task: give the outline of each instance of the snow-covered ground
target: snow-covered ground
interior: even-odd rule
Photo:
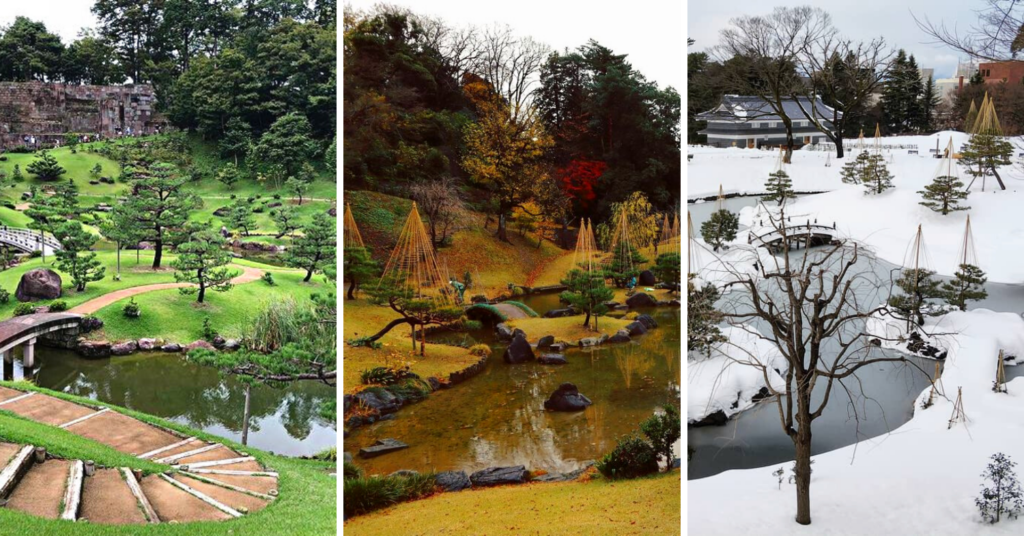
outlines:
[[[919,409],[929,392],[928,388],[919,395],[914,418],[892,433],[814,457],[811,492],[812,525],[805,527],[795,524],[795,486],[779,482],[771,475],[777,466],[748,470],[729,471],[710,478],[688,481],[689,534],[708,535],[758,534],[763,535],[802,534],[827,535],[929,534],[933,535],[1024,534],[1024,520],[1006,520],[994,526],[983,524],[973,501],[980,491],[981,475],[991,454],[1003,452],[1022,465],[1017,468],[1024,477],[1024,379],[1018,378],[1008,382],[1008,395],[992,391],[999,349],[1018,355],[1024,354],[1024,320],[1014,314],[975,310],[928,319],[927,332],[948,334],[942,344],[949,349],[941,383],[948,398],[936,397],[929,409]],[[958,387],[962,387],[963,406],[969,421],[948,427]]]
[[[828,193],[801,197],[786,210],[825,225],[836,224],[839,233],[868,245],[881,258],[897,264],[904,263],[918,226],[922,225],[926,256],[921,265],[944,275],[952,275],[958,265],[966,218],[970,213],[977,261],[993,282],[1024,283],[1024,263],[1019,252],[1024,251],[1024,170],[1018,165],[1004,167],[999,171],[1008,190],[999,191],[993,177],[988,178],[984,193],[978,180],[965,204],[972,209],[943,216],[919,204],[922,199],[918,191],[931,182],[941,161],[927,151],[935,148],[937,138],[941,149],[952,139],[955,150],[968,140],[966,133],[942,132],[932,136],[907,136],[882,138],[883,145],[917,145],[920,154],[912,155],[904,148],[884,152],[895,188],[880,195],[865,195],[863,186],[842,184],[840,177],[842,162],[832,158],[831,167],[825,167],[826,151],[795,150],[792,164],[785,166],[796,191],[824,191]],[[755,194],[764,192],[764,180],[776,168],[778,152],[730,148],[689,147],[688,152],[696,156],[688,164],[687,191],[690,199],[717,195],[720,184],[725,193]],[[856,155],[856,140],[847,140],[848,159]],[[1018,153],[1024,152],[1024,139],[1014,138],[1016,162]],[[970,176],[961,168],[959,173],[965,184],[970,182]],[[870,148],[874,140],[868,138],[866,145]]]
[[[698,421],[720,410],[728,417],[754,406],[752,399],[766,383],[766,375],[775,390],[784,390],[785,382],[777,371],[786,371],[786,362],[773,344],[755,336],[747,330],[735,327],[726,327],[721,331],[728,341],[712,348],[710,357],[692,362],[687,366],[688,378],[687,392],[688,404],[687,422]]]

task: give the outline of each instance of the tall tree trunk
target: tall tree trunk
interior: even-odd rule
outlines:
[[[357,282],[354,278],[352,279],[354,280],[350,281],[350,285],[347,294],[347,299],[352,300],[356,299],[355,298],[354,293],[357,286]]]
[[[204,301],[206,287],[203,275],[201,269],[197,273],[197,277],[199,281],[199,286],[198,297],[197,299],[198,303],[203,303]]]
[[[844,152],[843,139],[841,134],[836,133],[838,134],[834,137],[834,141],[836,148],[837,159],[842,159],[844,156]]]
[[[426,334],[425,333],[425,325],[421,325],[420,331],[421,337],[420,352],[420,356],[425,357]]]
[[[498,225],[497,236],[499,240],[509,243],[511,243],[507,235],[506,222],[506,218],[503,210],[498,216]]]
[[[1000,176],[997,171],[995,166],[994,165],[991,169],[999,185],[1001,190],[1006,190],[1006,188]]]
[[[314,271],[315,265],[316,264],[312,265],[307,269],[307,273],[303,280],[304,282],[308,282],[310,281]]]
[[[243,421],[241,441],[241,445],[247,445],[248,434],[249,430],[250,415],[251,385],[247,383],[245,390],[244,406]]]
[[[160,268],[162,256],[163,243],[161,239],[154,240],[154,259],[152,267],[154,269]]]
[[[797,428],[796,434],[793,438],[795,446],[795,479],[797,498],[797,509],[796,522],[803,525],[811,524],[810,501],[811,447],[810,385],[799,385],[803,379],[798,378],[797,395],[799,399],[796,416]]]
[[[589,325],[590,315],[591,317],[589,310],[586,314],[585,320],[584,321],[583,326],[586,327]]]
[[[117,275],[118,279],[120,278],[121,262],[120,258],[121,244],[120,242],[117,242],[117,254],[116,252],[117,258]]]

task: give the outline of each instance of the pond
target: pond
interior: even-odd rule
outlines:
[[[214,369],[189,363],[179,354],[144,352],[128,356],[98,359],[84,359],[74,352],[36,346],[36,370],[22,370],[19,354],[13,364],[5,363],[0,378],[5,380],[30,378],[40,387],[94,399],[153,415],[240,442],[244,408],[245,386],[233,378],[223,377]],[[283,389],[275,389],[261,385],[254,386],[251,395],[251,417],[248,444],[256,448],[288,456],[310,456],[337,445],[336,424],[319,416],[318,409],[322,403],[334,400],[335,388],[312,382],[297,382]]]
[[[672,402],[678,404],[680,372],[680,309],[659,309],[651,313],[660,327],[629,343],[603,346],[593,350],[572,349],[565,352],[569,365],[547,366],[534,363],[507,365],[502,358],[503,346],[491,345],[494,351],[483,373],[448,390],[437,391],[426,400],[401,409],[393,419],[350,431],[345,438],[345,451],[353,453],[379,439],[393,438],[411,445],[406,450],[357,462],[369,474],[386,474],[403,468],[421,471],[465,470],[469,472],[493,466],[524,465],[529,469],[562,472],[578,469],[584,461],[599,459],[613,448],[617,438],[637,430],[639,422],[650,416],[656,408]],[[580,413],[545,412],[542,404],[561,382],[573,382],[594,404]],[[557,294],[526,297],[522,301],[540,313],[558,307]],[[487,333],[474,334],[478,340],[490,340]],[[675,455],[681,455],[681,442],[676,444]]]

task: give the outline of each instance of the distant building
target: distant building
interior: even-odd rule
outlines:
[[[937,92],[945,104],[952,104],[955,97],[964,85],[968,84],[970,79],[979,69],[978,64],[971,61],[959,62],[956,70],[952,77],[939,79],[935,80],[935,85]]]
[[[1002,83],[1021,84],[1024,80],[1024,62],[1014,61],[1002,62],[980,63],[979,70],[986,84]]]
[[[698,133],[707,136],[707,144],[716,147],[737,147],[754,148],[783,146],[786,142],[786,130],[784,124],[768,103],[759,97],[750,96],[725,95],[719,107],[697,115],[697,119],[708,123],[708,127]],[[789,97],[783,101],[783,110],[793,123],[794,146],[798,147],[810,144],[815,145],[827,140],[826,136],[811,123],[801,110],[801,106],[811,114],[811,100],[805,97],[800,97],[800,105]],[[819,120],[829,129],[833,128],[831,121],[833,109],[824,105],[819,98],[814,107],[821,116]]]

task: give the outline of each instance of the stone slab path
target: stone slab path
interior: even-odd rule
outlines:
[[[139,477],[128,468],[97,468],[92,475],[84,474],[82,462],[48,456],[41,462],[33,455],[20,455],[26,446],[0,442],[0,504],[6,503],[6,507],[40,517],[105,524],[132,524],[228,520],[265,508],[277,495],[277,473],[267,470],[252,457],[223,445],[181,435],[108,409],[73,403],[44,394],[0,387],[0,410],[7,410],[39,423],[62,428],[73,434],[108,445],[118,451],[169,466],[166,472]]]

